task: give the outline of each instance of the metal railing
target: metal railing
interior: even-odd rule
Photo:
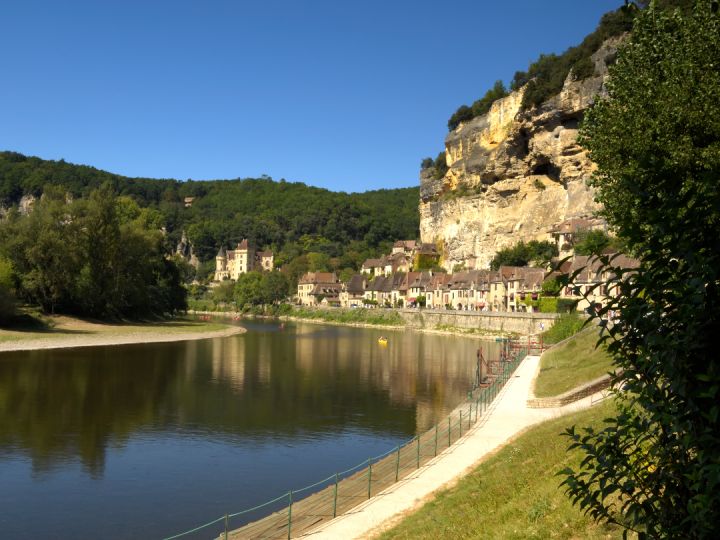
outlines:
[[[497,361],[491,364],[495,372],[489,374],[490,378],[485,384],[474,385],[466,400],[443,420],[426,432],[380,455],[371,457],[351,468],[334,474],[309,486],[290,491],[276,498],[251,508],[223,515],[214,520],[194,528],[165,538],[164,540],[216,537],[225,540],[232,538],[264,538],[273,539],[290,538],[315,528],[320,524],[346,512],[412,473],[454,444],[475,424],[482,418],[526,354],[526,350],[514,350],[509,355],[507,347]],[[270,514],[260,518],[261,510]],[[245,522],[233,525],[232,520]],[[246,522],[254,517],[256,521]]]

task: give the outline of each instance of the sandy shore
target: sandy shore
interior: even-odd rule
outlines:
[[[23,332],[0,330],[0,338],[5,338],[0,344],[0,352],[82,347],[198,340],[231,336],[247,332],[244,328],[237,326],[227,326],[215,329],[218,324],[208,325],[201,322],[183,321],[173,321],[166,323],[152,323],[145,325],[121,325],[97,323],[59,316],[53,318],[53,328],[46,332]]]

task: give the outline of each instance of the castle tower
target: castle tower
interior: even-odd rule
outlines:
[[[219,250],[216,256],[216,268],[214,280],[217,281],[221,281],[229,277],[227,266],[227,258],[226,251],[224,245],[222,245]]]

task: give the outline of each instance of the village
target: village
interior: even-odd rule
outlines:
[[[605,226],[599,219],[578,219],[564,221],[547,232],[558,248],[558,256],[546,267],[518,266],[499,266],[498,270],[482,269],[457,269],[453,272],[446,272],[439,266],[440,254],[435,245],[411,240],[397,240],[390,253],[378,259],[367,259],[357,273],[344,282],[333,272],[307,272],[299,279],[296,294],[291,300],[295,304],[309,307],[374,308],[419,308],[449,310],[497,312],[548,312],[567,311],[573,307],[581,312],[604,304],[617,293],[606,285],[610,275],[597,258],[574,253],[575,238],[585,231]],[[241,274],[254,270],[269,271],[274,269],[272,251],[255,251],[251,242],[245,239],[232,250],[221,248],[216,257],[215,282],[238,279]],[[638,261],[620,253],[608,253],[615,267],[632,270],[638,266]],[[560,286],[558,278],[563,275],[575,275],[572,286]]]

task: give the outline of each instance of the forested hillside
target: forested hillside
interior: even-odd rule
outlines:
[[[14,152],[0,152],[0,203],[7,208],[17,204],[23,195],[40,196],[47,185],[60,186],[76,199],[87,196],[92,190],[109,183],[117,194],[130,196],[142,207],[157,209],[167,230],[166,249],[172,249],[185,229],[199,259],[207,263],[200,269],[206,274],[214,264],[214,257],[221,244],[230,245],[245,237],[255,241],[258,248],[274,250],[277,265],[293,262],[293,275],[306,269],[330,269],[357,268],[363,259],[387,249],[389,242],[402,238],[416,238],[418,234],[418,188],[380,190],[363,193],[339,193],[294,182],[276,181],[269,178],[199,181],[167,179],[129,178],[86,166],[25,156]],[[185,208],[184,197],[195,197],[191,207]]]

